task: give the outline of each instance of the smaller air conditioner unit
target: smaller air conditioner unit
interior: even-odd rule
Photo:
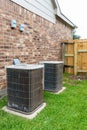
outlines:
[[[31,113],[36,110],[39,106],[43,104],[43,70],[44,66],[42,65],[11,65],[6,68],[7,74],[7,90],[8,104],[8,108],[17,111],[27,114]]]
[[[44,89],[48,91],[57,92],[62,89],[62,82],[63,68],[63,63],[64,65],[63,61],[43,61],[39,63],[44,65]]]

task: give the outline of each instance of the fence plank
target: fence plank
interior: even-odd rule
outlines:
[[[77,75],[77,43],[74,43],[74,75]]]
[[[87,50],[78,50],[78,53],[81,52],[79,53],[83,52],[81,53],[87,52]]]

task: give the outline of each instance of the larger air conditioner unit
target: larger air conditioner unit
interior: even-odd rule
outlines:
[[[44,89],[48,91],[57,92],[61,90],[62,88],[62,82],[63,68],[63,61],[44,61],[40,62],[40,64],[44,64]]]
[[[7,73],[7,90],[8,104],[8,108],[17,111],[27,114],[31,113],[37,109],[43,102],[43,70],[44,66],[42,65],[13,65],[6,67]]]

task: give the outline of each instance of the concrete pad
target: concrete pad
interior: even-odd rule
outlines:
[[[59,91],[54,93],[55,94],[59,94],[63,92],[66,88],[67,87],[61,87],[63,88]]]
[[[29,119],[32,119],[36,117],[38,113],[39,113],[46,107],[46,103],[43,103],[38,109],[31,114],[28,115],[21,113],[8,109],[8,107],[6,106],[1,109],[4,110],[4,111],[9,113],[15,115]]]

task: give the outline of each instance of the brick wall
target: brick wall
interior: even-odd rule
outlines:
[[[13,60],[13,58],[18,57],[22,63],[38,63],[39,61],[46,60],[61,60],[61,42],[64,40],[72,39],[72,32],[71,34],[72,29],[67,25],[66,25],[59,20],[58,20],[56,24],[51,23],[43,18],[39,17],[39,16],[32,13],[18,5],[14,3],[9,0],[0,0],[0,88],[4,87],[5,85],[6,78],[5,71],[5,66],[10,65],[12,64]],[[12,19],[14,19],[17,21],[17,25],[16,29],[11,29],[10,24],[10,23]],[[25,30],[24,32],[20,32],[19,29],[20,24],[23,24],[21,23],[25,24]]]

